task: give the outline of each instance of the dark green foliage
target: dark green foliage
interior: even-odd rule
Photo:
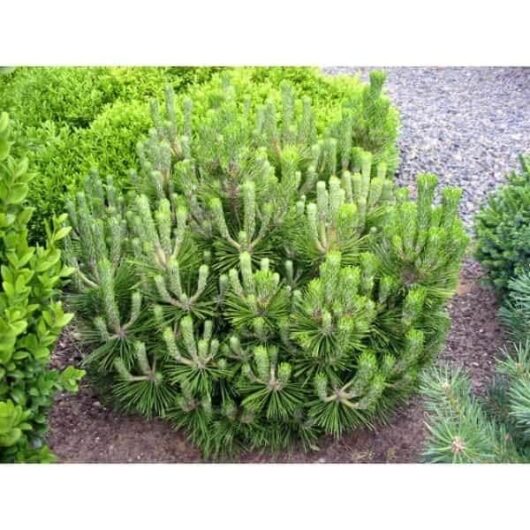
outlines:
[[[449,323],[445,304],[454,291],[467,238],[456,214],[460,191],[444,189],[439,206],[433,205],[437,179],[429,174],[418,176],[418,201],[411,201],[406,189],[396,189],[382,161],[373,168],[373,156],[353,143],[354,129],[347,107],[324,136],[319,134],[311,102],[297,100],[289,83],[281,84],[279,101],[252,102],[225,78],[215,90],[200,91],[197,100],[176,101],[172,90],[168,90],[163,110],[155,101],[151,107],[153,126],[147,139],[138,144],[140,171],[131,175],[130,192],[120,193],[113,180],[92,174],[67,208],[73,228],[65,249],[69,265],[76,269],[70,301],[77,313],[80,334],[91,350],[86,362],[93,376],[106,384],[119,407],[149,416],[162,416],[182,428],[207,456],[255,447],[280,450],[298,441],[311,448],[322,433],[339,434],[356,426],[369,425],[415,388],[420,370],[440,349]]]
[[[516,456],[512,442],[503,426],[488,416],[486,407],[472,394],[470,380],[462,371],[445,368],[432,371],[425,376],[422,385],[422,392],[427,399],[426,406],[428,413],[428,426],[429,434],[424,455],[427,461],[438,463],[485,463],[513,461]]]
[[[24,204],[33,175],[28,172],[28,158],[18,160],[10,156],[11,145],[7,113],[1,113],[0,118],[0,274],[1,281],[0,300],[0,462],[49,461],[54,457],[43,443],[47,422],[47,413],[56,392],[60,390],[75,391],[82,372],[70,366],[61,372],[49,369],[50,354],[59,335],[73,315],[65,313],[57,297],[61,280],[73,271],[61,264],[60,241],[69,233],[69,228],[61,226],[67,215],[54,219],[51,226],[46,227],[46,246],[31,247],[27,240],[27,225],[33,210]]]
[[[476,217],[477,257],[487,270],[490,281],[505,298],[499,313],[511,341],[498,362],[496,378],[486,398],[473,396],[469,379],[462,371],[448,369],[435,371],[426,376],[423,388],[429,411],[428,425],[430,432],[426,452],[427,459],[438,462],[529,462],[530,423],[530,277],[529,273],[530,257],[529,245],[530,229],[530,160],[521,156],[522,172],[509,175],[507,184],[492,194]]]
[[[525,343],[530,340],[530,267],[527,267],[525,271],[509,281],[507,286],[508,293],[499,312],[500,319],[506,327],[512,341],[518,343]]]
[[[490,281],[502,294],[506,293],[510,279],[516,275],[525,271],[530,262],[530,185],[530,158],[521,156],[521,173],[512,173],[508,178],[508,183],[491,194],[487,202],[478,213],[476,219],[477,251],[477,258],[487,270]]]

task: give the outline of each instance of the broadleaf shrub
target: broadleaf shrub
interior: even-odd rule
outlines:
[[[38,127],[48,120],[59,126],[64,125],[74,128],[87,128],[106,106],[118,100],[130,101],[160,96],[168,82],[176,89],[185,87],[193,83],[207,81],[218,68],[200,67],[167,68],[152,67],[19,67],[7,77],[1,86],[2,103],[20,128]]]
[[[9,137],[8,115],[2,112],[0,119],[0,275],[1,282],[0,299],[0,462],[27,461],[50,461],[53,457],[42,441],[46,430],[47,413],[56,392],[60,390],[75,391],[81,371],[70,366],[61,372],[49,369],[50,354],[59,335],[73,315],[63,311],[62,304],[57,300],[61,279],[73,272],[61,263],[60,243],[70,229],[62,226],[66,215],[55,219],[52,226],[47,228],[47,241],[45,246],[31,247],[27,240],[27,224],[33,210],[24,204],[32,176],[28,171],[28,159],[16,159],[10,156],[11,144]]]
[[[87,127],[105,105],[113,101],[117,95],[117,86],[107,68],[101,67],[81,67],[77,68],[65,67],[27,67],[16,69],[11,75],[8,83],[4,83],[2,94],[2,106],[8,110],[12,118],[19,127],[37,127],[46,121],[51,121],[59,125],[68,125],[74,127]]]
[[[512,172],[508,177],[508,182],[490,195],[487,201],[476,216],[477,258],[486,269],[491,283],[504,295],[507,291],[509,281],[515,276],[523,272],[530,263],[530,157],[521,156],[521,172]]]
[[[120,100],[108,108],[97,117],[88,129],[77,132],[74,140],[78,147],[79,156],[74,173],[80,175],[86,175],[91,169],[95,168],[104,175],[126,176],[137,165],[136,150],[138,139],[146,135],[151,125],[149,102],[145,100],[134,100],[130,101]],[[72,191],[76,188],[69,187]]]
[[[282,82],[279,97],[258,102],[240,96],[236,87],[225,77],[215,89],[181,101],[168,89],[163,109],[152,104],[153,129],[138,147],[140,170],[131,175],[130,191],[121,192],[112,179],[92,174],[67,208],[73,229],[64,246],[68,264],[75,269],[68,302],[77,312],[79,333],[89,353],[85,362],[91,374],[120,408],[148,416],[162,416],[184,431],[209,456],[257,447],[278,450],[298,441],[311,448],[323,432],[338,435],[359,425],[369,425],[415,388],[420,369],[438,353],[450,323],[445,306],[455,288],[467,238],[457,214],[460,190],[446,187],[438,205],[434,205],[437,178],[427,173],[418,177],[418,201],[409,200],[408,190],[396,188],[383,160],[374,166],[373,155],[353,143],[355,127],[348,108],[320,135],[310,99],[297,100],[292,86]]]
[[[16,124],[12,134],[16,141],[14,154],[28,156],[32,167],[37,171],[29,193],[29,200],[36,210],[29,226],[31,240],[42,241],[44,220],[64,210],[64,199],[69,192],[74,192],[93,161],[97,159],[102,171],[121,172],[128,162],[127,170],[136,164],[130,141],[137,142],[138,134],[148,133],[148,98],[163,97],[164,88],[168,84],[179,90],[185,90],[191,84],[207,81],[218,68],[173,67],[169,68],[145,67],[26,67],[17,69],[0,79],[0,100]]]

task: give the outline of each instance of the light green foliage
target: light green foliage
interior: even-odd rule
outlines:
[[[57,126],[66,125],[73,128],[87,128],[107,105],[119,100],[129,101],[160,96],[166,84],[171,83],[175,88],[184,87],[198,79],[206,80],[216,70],[209,68],[182,68],[134,67],[24,67],[16,69],[8,76],[1,87],[2,104],[9,109],[13,119],[22,127],[40,127],[45,121],[53,121]],[[202,71],[197,75],[196,70]]]
[[[508,182],[490,195],[486,203],[477,214],[475,227],[477,238],[477,258],[486,269],[490,281],[502,294],[506,294],[508,287],[508,283],[512,277],[525,271],[530,262],[530,246],[528,242],[530,238],[530,158],[521,156],[521,173],[514,172],[508,176]]]
[[[125,183],[127,174],[137,164],[135,150],[138,139],[147,133],[151,124],[148,101],[136,100],[130,101],[120,100],[104,110],[92,123],[89,129],[77,131],[73,140],[77,145],[78,158],[74,171],[76,175],[87,174],[91,169],[96,168],[103,174],[113,175]]]
[[[276,106],[281,104],[282,99],[281,82],[288,82],[298,100],[298,105],[302,107],[304,97],[308,98],[312,105],[316,130],[325,136],[332,135],[338,137],[345,126],[351,136],[351,144],[371,152],[376,163],[385,161],[390,174],[394,173],[398,164],[396,144],[399,128],[399,114],[383,91],[385,74],[380,71],[371,72],[369,84],[362,83],[358,77],[342,75],[332,76],[323,74],[316,68],[284,67],[272,67],[268,68],[241,68],[230,70],[230,81],[238,100],[244,102],[247,97],[252,107],[270,101]],[[202,102],[206,100],[206,105],[214,103],[216,99],[215,86],[219,89],[223,86],[225,74],[220,73],[213,76],[211,80],[206,86],[190,87],[189,95],[194,101],[195,106],[200,108]]]
[[[225,75],[212,82],[214,88],[192,89],[197,99],[179,98],[168,88],[165,101],[151,104],[153,127],[138,147],[140,170],[131,175],[130,191],[123,193],[112,179],[89,175],[84,187],[67,206],[73,229],[64,246],[68,264],[76,270],[69,299],[77,314],[80,335],[90,351],[85,364],[121,408],[151,416],[163,416],[183,430],[209,456],[257,447],[280,450],[299,440],[313,448],[323,433],[338,435],[348,429],[372,423],[416,387],[419,371],[440,349],[449,323],[445,305],[456,285],[459,264],[468,240],[457,217],[458,190],[445,189],[439,206],[432,205],[437,181],[431,174],[418,177],[418,202],[410,201],[405,190],[396,189],[383,161],[374,165],[374,156],[352,143],[353,124],[332,127],[323,135],[318,132],[315,110],[307,99],[297,99],[292,85],[283,82],[275,98],[249,99]]]
[[[149,127],[148,98],[163,96],[164,87],[168,84],[182,91],[191,83],[207,80],[217,68],[102,67],[58,67],[54,68],[24,67],[0,78],[0,100],[17,124],[11,135],[17,140],[14,151],[28,156],[31,164],[37,171],[29,193],[29,200],[36,210],[30,224],[30,238],[42,241],[44,220],[63,210],[65,198],[69,192],[75,192],[83,176],[95,165],[106,174],[126,175],[128,170],[136,165],[134,147],[139,137],[147,132]]]
[[[41,243],[45,237],[45,232],[44,228],[46,219],[50,219],[56,213],[60,213],[60,208],[64,206],[64,198],[75,181],[75,173],[78,161],[82,159],[82,155],[72,137],[71,131],[66,125],[60,126],[49,120],[40,127],[19,128],[15,137],[18,154],[22,156],[27,154],[30,165],[37,170],[32,181],[28,194],[28,202],[35,208],[28,225],[30,241]]]
[[[82,175],[86,175],[93,167],[100,167],[105,174],[115,174],[122,177],[122,182],[127,180],[128,171],[136,164],[135,147],[138,137],[146,133],[150,122],[148,102],[135,101],[128,103],[118,101],[103,110],[88,128],[72,130],[65,126],[59,127],[53,122],[46,122],[39,128],[33,127],[26,129],[25,147],[30,151],[30,159],[32,166],[38,168],[41,177],[35,178],[30,191],[30,199],[36,210],[36,214],[30,223],[30,233],[35,237],[41,233],[43,220],[64,208],[65,201],[69,194],[75,192]]]
[[[10,76],[9,83],[5,83],[2,92],[2,105],[9,110],[13,120],[21,127],[39,127],[44,121],[51,121],[59,125],[68,125],[74,127],[87,127],[104,106],[115,99],[117,90],[117,83],[113,82],[112,76],[107,68],[78,67],[80,68],[62,67],[51,68],[45,67],[25,67],[16,69]]]
[[[48,369],[51,352],[58,336],[74,315],[64,312],[61,303],[57,301],[57,293],[63,278],[73,271],[61,263],[60,241],[66,237],[70,229],[62,226],[66,215],[54,219],[53,224],[46,229],[46,245],[34,247],[27,244],[27,225],[33,210],[24,204],[33,175],[28,172],[28,158],[16,159],[10,156],[11,142],[9,136],[8,114],[2,113],[0,117],[0,264],[1,287],[0,296],[0,462],[49,460],[52,456],[43,444],[43,436],[46,430],[46,416],[54,395],[59,390],[76,390],[78,380],[83,372],[70,367],[62,372]]]

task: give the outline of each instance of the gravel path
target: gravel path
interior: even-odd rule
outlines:
[[[461,212],[468,227],[471,228],[474,213],[489,191],[504,181],[506,173],[519,167],[518,155],[525,152],[530,153],[530,68],[413,68],[395,67],[382,69],[388,73],[387,92],[400,111],[402,126],[400,141],[401,163],[398,178],[401,183],[410,184],[418,172],[432,172],[438,175],[441,183],[461,186],[464,190]],[[370,68],[336,67],[324,69],[329,73],[361,73],[361,78],[366,79]]]

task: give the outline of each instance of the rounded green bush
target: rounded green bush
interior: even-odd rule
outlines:
[[[77,177],[84,177],[92,168],[97,168],[102,174],[115,176],[117,184],[127,181],[130,170],[137,166],[136,146],[139,138],[146,136],[151,125],[151,121],[148,100],[135,100],[131,101],[119,100],[113,105],[109,107],[97,117],[88,129],[78,132],[76,141],[82,154],[78,168]]]
[[[43,221],[55,213],[63,211],[66,194],[76,191],[78,184],[94,165],[104,171],[125,177],[129,168],[136,166],[135,144],[140,136],[147,133],[149,120],[148,101],[152,98],[161,98],[167,84],[178,90],[186,88],[190,83],[207,81],[218,68],[173,67],[169,68],[147,67],[24,67],[11,70],[0,77],[0,97],[4,107],[10,114],[14,123],[12,135],[16,140],[13,153],[27,153],[36,174],[29,192],[29,200],[35,207],[35,213],[29,225],[32,240],[40,241],[44,238]]]
[[[9,110],[10,114],[17,125],[23,127],[37,127],[48,120],[60,125],[68,125],[74,127],[87,127],[105,105],[115,100],[118,94],[118,86],[107,68],[81,67],[77,68],[67,67],[22,67],[15,70],[10,77],[9,83],[4,86],[1,94],[3,107]]]
[[[76,270],[68,302],[76,309],[79,336],[87,352],[86,366],[111,400],[123,410],[163,418],[185,431],[207,456],[257,448],[283,450],[299,442],[312,449],[322,434],[340,435],[347,430],[377,421],[416,387],[419,373],[441,349],[449,324],[446,303],[454,291],[467,238],[457,213],[461,190],[446,188],[435,206],[437,178],[430,174],[419,175],[417,201],[410,200],[408,190],[396,188],[382,161],[373,169],[374,157],[351,142],[355,125],[347,108],[324,135],[317,132],[315,113],[307,97],[298,102],[294,87],[284,82],[256,106],[223,76],[219,86],[191,90],[197,99],[177,97],[168,89],[163,108],[152,105],[153,127],[138,147],[140,170],[131,175],[131,188],[124,194],[111,179],[92,175],[67,206],[73,229],[66,245],[67,262]]]
[[[509,175],[507,183],[491,194],[476,216],[475,227],[477,242],[476,256],[487,271],[489,280],[502,294],[506,293],[511,278],[524,272],[530,263],[530,158],[521,156],[521,169],[519,173],[513,172]]]
[[[37,127],[47,121],[51,121],[58,125],[67,125],[73,128],[87,128],[103,110],[105,106],[119,99],[127,101],[161,96],[167,82],[177,89],[184,87],[197,80],[206,81],[216,70],[211,68],[112,67],[22,67],[16,69],[8,75],[0,86],[0,94],[4,108],[8,109],[18,127]]]

